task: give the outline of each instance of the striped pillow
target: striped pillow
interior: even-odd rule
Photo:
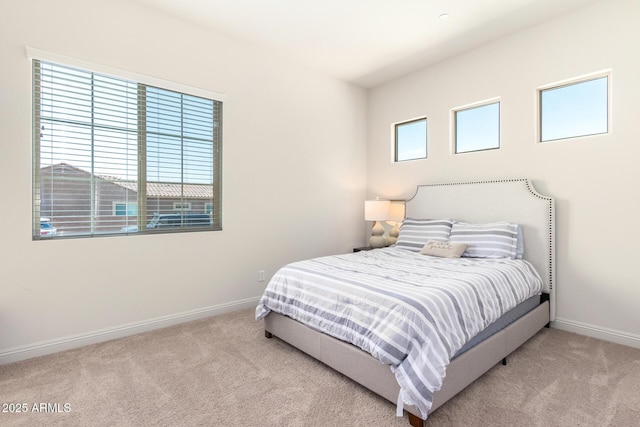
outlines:
[[[418,219],[406,218],[402,223],[396,245],[398,247],[416,252],[420,251],[428,240],[447,241],[454,221],[447,219],[438,220]]]
[[[505,222],[478,224],[472,224],[457,222],[452,225],[449,241],[463,243],[469,245],[462,256],[464,257],[485,258],[508,258],[515,259],[517,254],[518,232],[518,225]]]

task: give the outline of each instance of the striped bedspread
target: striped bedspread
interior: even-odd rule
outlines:
[[[415,405],[425,419],[431,406],[433,393],[441,388],[450,359],[465,343],[495,320],[524,300],[541,293],[542,281],[531,265],[525,260],[500,259],[436,258],[397,248],[384,249],[324,257],[292,263],[279,270],[271,280],[256,310],[256,320],[261,319],[271,311],[286,315],[315,329],[357,346],[391,367],[401,388],[398,404],[400,412],[404,404]]]

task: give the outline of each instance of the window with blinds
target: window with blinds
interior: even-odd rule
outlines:
[[[33,239],[42,239],[167,232],[221,230],[221,172],[222,102],[77,68],[33,59],[34,126]]]

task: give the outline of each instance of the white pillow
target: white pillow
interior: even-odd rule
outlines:
[[[517,235],[516,259],[522,259],[524,254],[524,242],[522,226],[518,224],[517,227],[518,234]]]
[[[420,251],[428,240],[447,241],[454,221],[447,219],[438,220],[422,219],[418,219],[406,218],[402,223],[396,245],[398,247],[416,252]]]
[[[439,257],[450,258],[459,258],[463,254],[466,249],[468,245],[463,243],[445,242],[442,241],[428,240],[420,252],[421,254]]]
[[[457,222],[451,227],[450,241],[468,244],[467,248],[462,256],[466,257],[485,258],[508,258],[515,259],[517,255],[518,231],[518,225],[505,222],[490,223],[482,224],[473,224]]]

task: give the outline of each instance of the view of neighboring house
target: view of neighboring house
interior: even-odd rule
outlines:
[[[57,229],[59,234],[85,233],[91,231],[98,233],[118,232],[129,227],[130,232],[138,223],[138,182],[114,177],[95,175],[66,163],[60,163],[40,168],[40,216],[48,219]],[[155,214],[172,214],[185,212],[210,214],[213,208],[213,185],[148,182],[146,189],[146,214],[144,223],[148,223]]]

